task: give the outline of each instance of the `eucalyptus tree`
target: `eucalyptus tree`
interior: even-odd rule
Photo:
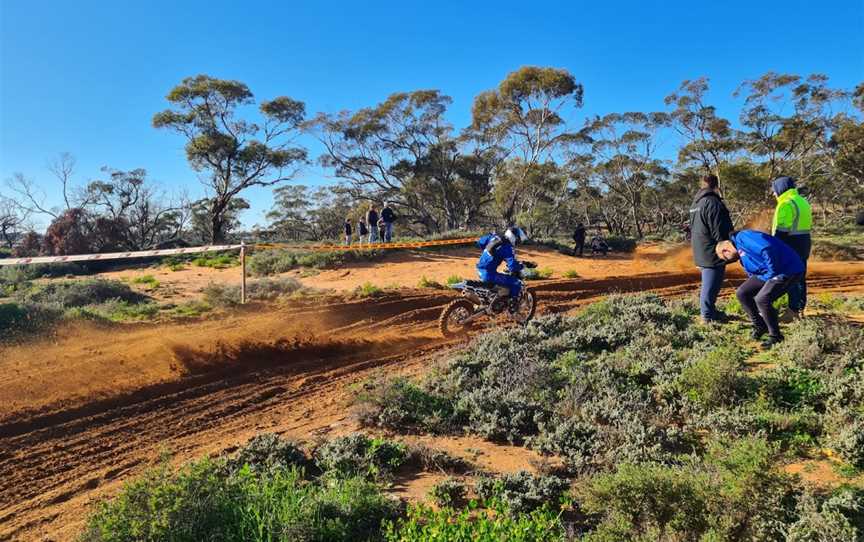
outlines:
[[[654,184],[668,175],[669,171],[663,161],[657,157],[658,144],[657,139],[658,133],[669,124],[668,114],[658,112],[652,113],[631,112],[622,114],[614,113],[588,121],[584,132],[590,137],[590,155],[593,161],[591,177],[611,195],[626,203],[631,225],[637,237],[644,236],[643,206],[646,193]]]
[[[706,95],[709,89],[707,78],[703,77],[682,82],[677,91],[670,94],[664,100],[667,106],[675,106],[669,115],[671,125],[683,140],[678,152],[678,164],[684,168],[699,167],[706,173],[712,173],[718,176],[722,187],[723,179],[721,166],[734,160],[735,155],[743,146],[739,132],[732,127],[729,120],[717,115],[715,107],[706,103]]]
[[[172,130],[185,138],[187,159],[193,170],[200,173],[208,193],[207,202],[199,202],[196,210],[200,222],[202,212],[207,213],[208,226],[202,230],[209,232],[209,242],[224,241],[232,215],[241,209],[234,202],[244,191],[255,186],[273,186],[293,178],[306,161],[307,151],[295,142],[306,113],[304,103],[285,96],[261,102],[258,108],[262,119],[259,123],[240,116],[244,108],[255,103],[253,94],[246,85],[239,81],[216,79],[204,74],[187,78],[169,92],[166,99],[174,106],[153,116],[153,127]]]
[[[476,202],[488,199],[489,175],[478,161],[479,153],[463,151],[463,140],[455,135],[453,128],[445,119],[446,109],[453,100],[435,89],[394,93],[380,104],[353,112],[346,111],[336,114],[318,114],[306,127],[321,143],[325,150],[319,159],[321,165],[333,171],[335,177],[343,181],[341,189],[359,201],[383,202],[389,200],[399,205],[397,212],[428,234],[461,226],[477,214]]]
[[[497,88],[480,93],[475,99],[472,108],[472,123],[466,133],[481,146],[497,150],[498,162],[495,173],[495,184],[507,184],[507,197],[498,201],[500,216],[506,223],[512,223],[516,217],[520,200],[529,188],[529,178],[540,164],[553,161],[566,142],[583,137],[580,133],[569,131],[568,123],[583,102],[583,86],[566,70],[548,67],[525,66],[507,75]]]

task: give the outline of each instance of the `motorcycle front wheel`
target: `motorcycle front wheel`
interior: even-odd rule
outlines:
[[[516,311],[512,315],[513,319],[520,324],[525,324],[533,318],[536,310],[536,297],[533,291],[525,288],[521,293]]]
[[[466,321],[474,312],[474,305],[468,300],[464,298],[460,298],[453,301],[446,306],[439,317],[439,328],[442,335],[446,338],[452,338],[466,334],[470,326],[470,322],[466,323]]]

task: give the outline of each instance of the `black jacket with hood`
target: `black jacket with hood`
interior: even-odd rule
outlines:
[[[690,210],[691,243],[695,265],[699,267],[720,267],[726,264],[715,253],[716,244],[723,240],[728,240],[733,227],[729,212],[719,195],[715,191],[708,189],[702,189],[697,193]]]

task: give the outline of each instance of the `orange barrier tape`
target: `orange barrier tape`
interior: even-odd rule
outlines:
[[[270,249],[274,248],[301,251],[309,251],[313,252],[324,251],[372,250],[387,249],[407,249],[437,246],[472,244],[476,242],[476,238],[463,238],[461,239],[453,239],[433,241],[406,242],[398,243],[370,243],[347,245],[293,245],[282,243],[258,243],[250,246],[255,248]]]

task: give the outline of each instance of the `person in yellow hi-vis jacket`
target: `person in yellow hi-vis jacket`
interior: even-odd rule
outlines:
[[[802,317],[807,301],[806,276],[807,261],[811,250],[811,238],[812,216],[810,205],[806,199],[799,194],[793,178],[789,177],[780,177],[772,182],[772,187],[777,203],[772,223],[772,235],[782,240],[794,250],[804,263],[804,272],[798,282],[790,286],[788,291],[789,301],[789,308],[792,313],[791,317]]]

